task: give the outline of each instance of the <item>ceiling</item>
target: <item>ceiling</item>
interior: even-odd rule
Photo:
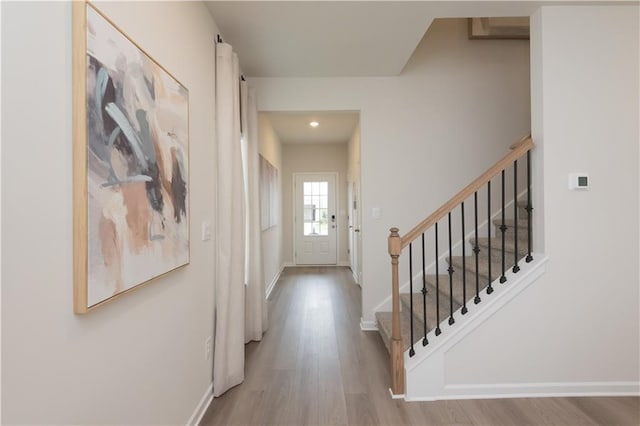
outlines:
[[[448,17],[478,17],[529,16],[541,6],[551,4],[620,4],[626,1],[583,1],[579,0],[515,1],[454,0],[446,1],[330,1],[253,1],[235,0],[231,1],[205,1],[225,41],[231,44],[239,56],[242,71],[246,77],[354,77],[395,76],[400,74],[434,19]],[[293,113],[271,112],[267,114],[282,143],[346,143],[351,136],[359,118],[356,112],[339,112]],[[321,125],[312,129],[308,123],[314,119]]]
[[[248,77],[368,76],[398,75],[431,22],[425,15],[425,3],[363,2],[300,1],[209,1],[208,6],[225,40],[232,44],[240,57],[243,71]]]
[[[440,17],[528,16],[544,4],[561,4],[604,3],[566,0],[547,1],[285,1],[205,1],[225,41],[231,43],[238,54],[243,72],[247,77],[338,77],[393,76],[399,75],[433,20]]]
[[[351,137],[356,126],[359,120],[359,112],[265,112],[268,118],[280,140],[284,144],[342,143],[347,143]],[[317,121],[320,125],[314,128],[308,125],[312,121]]]

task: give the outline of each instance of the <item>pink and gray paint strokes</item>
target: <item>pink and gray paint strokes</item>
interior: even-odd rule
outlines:
[[[188,91],[91,7],[87,6],[87,162],[88,198],[88,305],[91,306],[189,262],[188,159]]]

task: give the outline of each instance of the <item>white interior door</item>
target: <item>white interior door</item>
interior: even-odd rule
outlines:
[[[359,197],[356,182],[349,182],[349,238],[350,260],[350,264],[353,276],[356,283],[360,284],[359,263],[359,244],[358,244],[360,235],[359,214]]]
[[[337,227],[336,184],[336,173],[295,173],[294,178],[294,198],[295,202],[294,213],[295,264],[300,265],[335,265],[337,261],[337,240],[336,235]]]

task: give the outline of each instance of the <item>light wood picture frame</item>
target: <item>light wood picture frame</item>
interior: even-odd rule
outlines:
[[[189,159],[189,92],[183,85],[89,1],[73,1],[73,127],[74,313],[85,313],[165,274],[188,264],[190,260]]]

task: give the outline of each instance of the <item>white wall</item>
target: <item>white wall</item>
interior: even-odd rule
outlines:
[[[212,335],[214,264],[214,241],[200,242],[200,221],[214,222],[215,179],[214,112],[214,37],[217,29],[206,7],[201,2],[100,2],[98,6],[186,86],[190,92],[190,174],[191,264],[83,316],[73,315],[72,294],[72,151],[71,2],[2,3],[2,238],[2,362],[2,421],[6,424],[185,424],[211,382],[211,362],[204,359],[204,341]]]
[[[282,146],[279,139],[272,126],[266,114],[259,113],[258,117],[259,149],[259,153],[273,165],[278,169],[280,180],[280,205],[278,221],[277,225],[266,230],[262,231],[262,241],[263,271],[265,283],[265,289],[269,290],[274,284],[283,266],[282,253],[282,235],[283,231],[282,206],[282,186],[283,178],[282,155]]]
[[[373,308],[390,294],[390,260],[387,250],[388,229],[397,225],[402,233],[406,232],[508,151],[508,146],[530,131],[529,71],[529,44],[525,41],[471,41],[467,39],[466,20],[460,19],[435,20],[400,77],[376,78],[257,78],[251,80],[259,95],[259,109],[275,111],[316,110],[361,110],[361,176],[363,271],[363,320],[373,321]],[[381,208],[382,218],[375,220],[370,216],[373,207]]]
[[[578,7],[544,7],[532,17],[532,62],[533,136],[538,145],[534,153],[534,163],[544,209],[534,209],[534,227],[543,237],[536,245],[550,257],[545,275],[451,350],[445,358],[447,384],[478,393],[592,393],[639,392],[639,322],[638,158],[639,148],[640,9],[636,6]],[[590,173],[591,187],[587,192],[567,190],[567,175],[571,172]],[[501,342],[497,351],[495,341]]]
[[[347,232],[347,166],[348,158],[347,143],[341,144],[284,144],[282,151],[283,170],[282,177],[283,201],[283,259],[285,263],[294,264],[293,251],[293,208],[293,174],[307,172],[338,172],[337,184],[337,257],[338,263],[347,264],[349,260],[347,252],[348,247]]]

